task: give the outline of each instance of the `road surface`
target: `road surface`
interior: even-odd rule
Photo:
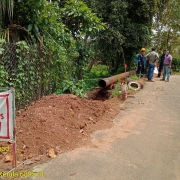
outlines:
[[[40,170],[44,172],[44,178],[30,178],[32,179],[55,180],[180,180],[180,76],[175,76],[171,76],[170,82],[165,82],[155,78],[155,82],[147,82],[143,90],[136,94],[134,98],[129,98],[119,107],[123,110],[114,120],[114,126],[110,129],[98,131],[92,134],[92,138],[93,146],[81,148],[70,152],[59,155],[58,157],[50,162],[34,167],[35,170]]]

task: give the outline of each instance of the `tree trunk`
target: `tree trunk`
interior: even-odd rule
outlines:
[[[113,62],[113,66],[112,73],[116,73],[118,69],[120,60],[120,54],[118,52],[116,55],[116,58]]]
[[[166,46],[168,50],[169,48],[169,44],[168,46],[170,38],[171,28],[170,28],[167,35],[167,39],[166,44],[167,42]]]
[[[94,63],[94,60],[91,60],[89,63],[88,67],[86,71],[88,74],[90,72]]]

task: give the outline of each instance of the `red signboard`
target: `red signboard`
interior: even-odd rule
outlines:
[[[6,91],[8,92],[0,93],[0,139],[9,140],[9,139],[13,139],[13,116],[12,111],[13,113],[12,106],[12,95],[11,91]]]

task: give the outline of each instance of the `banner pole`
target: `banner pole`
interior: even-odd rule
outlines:
[[[17,165],[17,161],[16,152],[16,138],[15,136],[14,143],[14,167],[18,166]]]
[[[15,110],[16,112],[15,107],[15,90],[16,89],[12,88],[11,89],[13,96],[12,100],[13,98],[13,104],[12,102],[13,106],[13,142],[14,140],[13,145],[13,166],[16,167],[17,165],[16,149],[16,119]]]

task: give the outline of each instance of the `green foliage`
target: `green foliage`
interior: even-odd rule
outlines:
[[[78,54],[75,48],[75,42],[72,37],[70,33],[67,32],[65,27],[62,22],[60,14],[60,9],[57,3],[50,3],[46,0],[36,1],[27,1],[22,0],[16,6],[20,8],[16,10],[19,15],[19,21],[26,27],[27,27],[30,33],[35,36],[36,40],[37,38],[41,44],[40,55],[41,56],[35,57],[35,60],[39,66],[39,75],[41,79],[41,85],[43,85],[45,91],[50,88],[51,90],[60,85],[63,79],[68,79],[74,74],[73,59],[78,56]],[[25,18],[22,17],[22,14],[27,11],[27,13]],[[38,55],[39,53],[38,51],[34,52]],[[43,40],[40,39],[43,38]]]
[[[63,21],[76,42],[76,52],[78,52],[78,57],[74,59],[74,65],[75,69],[74,78],[81,79],[82,79],[84,71],[85,71],[85,67],[90,58],[91,57],[92,57],[94,53],[94,49],[92,47],[92,42],[91,37],[102,30],[104,30],[106,27],[105,23],[102,23],[100,19],[93,13],[91,11],[83,1],[67,0],[64,6],[65,7],[61,9],[61,14]]]
[[[3,65],[0,65],[0,78],[1,76],[0,81],[0,87],[1,87],[5,86],[3,85],[6,84],[8,79],[8,75],[6,71],[7,70],[5,70]]]
[[[1,87],[5,84],[7,83],[8,78],[8,74],[6,70],[5,71],[4,62],[2,61],[0,61],[0,87]],[[0,39],[0,56],[4,56],[3,55],[5,49],[3,47],[3,43],[4,45],[5,41],[6,40]]]
[[[62,83],[62,84],[61,88],[56,91],[55,94],[60,94],[69,93],[67,94],[71,93],[76,95],[77,96],[84,97],[82,98],[87,98],[87,96],[85,92],[87,89],[85,82],[82,80],[76,81],[64,80]]]
[[[115,88],[112,90],[111,95],[110,97],[113,98],[113,97],[118,98],[119,96],[122,92],[120,91],[121,87],[120,78],[118,78],[118,80],[115,85]]]
[[[17,48],[15,53],[9,49],[5,49],[0,41],[0,74],[1,76],[0,85],[7,85],[16,87],[16,99],[19,104],[28,103],[32,100],[56,91],[57,87],[61,87],[58,91],[61,93],[68,91],[79,96],[84,96],[84,91],[93,86],[97,86],[99,78],[109,77],[109,71],[116,73],[120,73],[124,71],[124,60],[128,66],[128,70],[135,67],[133,56],[140,48],[149,45],[149,41],[151,33],[152,23],[152,16],[160,9],[155,7],[163,2],[173,4],[168,0],[164,1],[154,0],[137,0],[133,1],[123,0],[106,0],[102,1],[88,0],[81,1],[73,0],[60,1],[34,0],[16,0],[12,4],[13,0],[0,0],[0,6],[1,10],[0,15],[0,19],[1,27],[7,30],[6,38],[10,37],[10,42],[16,42],[18,38],[19,40],[16,44]],[[172,19],[167,24],[169,28],[172,24],[178,33],[178,17],[176,11],[179,12],[177,1],[173,7],[177,6],[176,9],[166,8],[170,10]],[[94,66],[89,74],[84,72],[90,59],[96,59],[100,60],[109,67],[101,65]],[[12,55],[16,55],[15,68],[10,62]],[[168,36],[170,40],[174,31],[170,32],[164,32],[163,37]],[[11,34],[7,27],[13,24],[18,26],[11,29]],[[72,77],[75,79],[84,79],[84,81],[68,81]],[[177,46],[179,42],[179,35],[176,34],[174,41],[177,37]],[[88,8],[88,4],[92,9]],[[7,68],[6,64],[10,65]],[[175,24],[173,21],[175,18]],[[1,28],[0,32],[3,32]],[[164,6],[161,9],[163,10]]]
[[[85,73],[83,77],[84,80],[87,86],[87,88],[88,86],[90,91],[92,88],[97,86],[98,84],[98,82],[99,80],[110,76],[110,75],[108,71],[108,67],[105,65],[98,65],[96,66],[92,66],[92,68],[90,72],[89,73]]]
[[[93,41],[89,42],[90,36],[104,29],[105,25],[82,1],[75,1],[73,0],[67,1],[64,7],[60,8],[57,2],[51,2],[44,0],[19,0],[14,2],[14,12],[12,7],[10,10],[10,4],[6,4],[8,10],[14,13],[13,20],[7,18],[6,15],[8,15],[7,11],[0,19],[0,23],[4,23],[2,27],[6,29],[13,21],[13,25],[14,29],[11,30],[11,37],[8,28],[7,31],[6,37],[9,42],[9,36],[11,42],[16,42],[16,50],[12,53],[8,47],[5,51],[0,45],[0,52],[3,56],[0,66],[0,74],[3,79],[1,79],[0,85],[5,86],[5,85],[12,86],[16,89],[16,102],[18,107],[29,104],[33,99],[37,99],[43,95],[55,92],[57,88],[62,86],[62,82],[66,82],[65,79],[69,79],[72,77],[80,79],[82,78],[87,63],[90,57],[93,56],[93,48],[91,45]],[[79,96],[85,96],[83,90],[84,82],[79,83],[75,81],[75,86],[80,88],[75,88],[71,91]],[[11,56],[16,56],[14,61],[10,62]],[[6,2],[13,2],[13,0],[6,0]],[[4,2],[0,1],[0,5]],[[6,56],[3,52],[6,51]]]
[[[180,69],[180,58],[173,58],[172,63],[172,67],[173,71],[179,71]]]
[[[97,78],[104,78],[109,76],[110,75],[108,71],[108,66],[104,65],[99,65],[95,66],[92,66],[92,68],[90,72],[91,73],[85,73],[87,74],[83,77],[86,79]]]
[[[62,12],[62,16],[65,21],[67,21],[67,23],[66,24],[69,29],[73,35],[73,36],[77,38],[78,37],[81,35],[89,36],[98,32],[99,31],[104,29],[105,28],[105,24],[101,22],[101,19],[100,19],[93,13],[92,12],[83,1],[70,0],[66,0],[65,6],[64,7],[61,12]]]
[[[20,41],[16,43],[17,48],[16,51],[16,57],[18,61],[17,69],[15,69],[14,74],[14,78],[12,82],[15,83],[10,85],[15,88],[16,92],[16,104],[18,107],[22,107],[25,104],[29,104],[32,100],[34,96],[34,89],[38,89],[41,80],[41,76],[39,71],[39,67],[37,65],[37,58],[38,60],[37,53],[37,47],[31,47],[24,41]]]
[[[135,75],[131,75],[129,78],[129,79],[134,80],[138,80],[138,77]]]
[[[4,50],[4,48],[2,47],[5,42],[5,40],[0,38],[0,55],[2,55]]]
[[[42,9],[44,4],[47,4],[45,0],[27,0],[29,1],[23,0],[19,0],[15,2],[14,11],[15,16],[14,19],[17,23],[24,27],[28,28],[29,25],[29,29],[33,29],[33,30],[37,32],[39,31],[38,27],[36,23],[38,21],[38,17]],[[30,27],[31,25],[31,28]]]
[[[4,49],[2,48],[0,48],[0,55],[3,54]]]
[[[173,57],[179,57],[180,53],[179,54],[180,48],[180,36],[179,32],[180,16],[180,1],[178,0],[161,0],[157,1],[157,10],[154,17],[153,29],[155,30],[153,36],[152,35],[152,40],[153,44],[157,46],[159,51],[160,50],[166,49],[170,50]]]
[[[44,37],[44,43],[45,47],[44,52],[48,55],[51,60],[52,66],[54,67],[53,69],[53,73],[51,70],[51,73],[55,75],[55,79],[58,80],[59,78],[64,79],[69,79],[75,73],[75,69],[73,66],[74,61],[73,61],[77,56],[78,58],[78,53],[76,49],[76,43],[72,36],[69,32],[67,32],[65,27],[62,22],[60,14],[60,10],[57,3],[50,3],[46,2],[43,6],[43,8],[40,15],[39,14],[39,19],[37,23],[40,28],[41,26],[41,31]]]
[[[137,68],[138,62],[136,61],[139,54],[135,54],[132,59],[132,60],[129,64],[128,69],[127,67],[127,71],[132,70],[136,70]]]
[[[88,46],[84,45],[82,41],[83,41],[83,40],[79,38],[79,39],[76,40],[76,51],[79,53],[78,58],[77,56],[74,60],[74,64],[75,72],[74,77],[78,79],[82,79],[82,77],[85,72],[85,66],[88,62],[89,59],[91,55],[91,50]]]
[[[110,66],[112,72],[117,72],[119,67],[123,72],[124,59],[125,60],[129,68],[130,66],[135,52],[138,52],[140,48],[149,45],[149,41],[151,33],[152,22],[156,4],[154,0],[146,0],[142,1],[142,0],[131,1],[123,0],[119,3],[119,0],[109,0],[101,1],[89,0],[85,0],[95,13],[96,13],[102,18],[104,22],[108,24],[108,29],[103,32],[99,33],[96,39],[97,44],[96,48],[99,53],[99,57],[102,61]]]
[[[6,86],[10,87],[14,87],[16,91],[16,107],[21,109],[24,105],[28,105],[31,101],[35,100],[41,97],[45,94],[49,94],[55,92],[57,88],[62,84],[62,79],[68,78],[71,73],[67,72],[65,68],[62,67],[67,65],[68,69],[68,62],[62,62],[60,58],[60,53],[58,57],[52,55],[57,51],[52,51],[49,53],[47,53],[47,49],[41,49],[35,44],[30,46],[24,41],[20,41],[15,44],[3,43],[2,46],[0,45],[4,50],[1,56],[0,67],[0,75],[1,77],[0,82],[0,86],[6,87]],[[63,55],[68,57],[68,55]]]

